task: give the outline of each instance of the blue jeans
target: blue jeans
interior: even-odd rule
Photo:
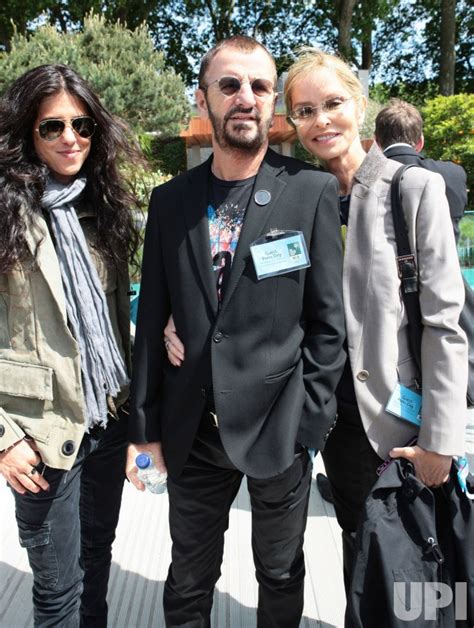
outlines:
[[[119,515],[124,479],[126,448],[126,417],[121,421],[110,418],[106,429],[98,429],[92,434],[84,435],[75,463],[70,472],[46,467],[44,475],[50,485],[50,490],[20,495],[14,491],[17,521],[21,545],[27,549],[29,561],[33,574],[34,627],[88,628],[105,627],[107,623],[107,608],[106,597],[111,561],[111,550]]]

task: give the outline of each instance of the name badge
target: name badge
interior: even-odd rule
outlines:
[[[422,396],[418,393],[398,383],[395,388],[386,406],[386,411],[417,426],[421,426],[421,414]]]
[[[309,267],[310,265],[307,249],[302,231],[294,231],[272,230],[267,234],[256,240],[250,246],[251,253],[258,280],[287,273],[304,268]]]

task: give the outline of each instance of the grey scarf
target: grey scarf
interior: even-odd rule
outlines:
[[[65,185],[49,178],[42,200],[42,206],[50,212],[52,226],[65,294],[68,320],[80,350],[82,377],[88,423],[86,430],[95,424],[106,425],[108,409],[106,395],[115,397],[128,381],[125,365],[118,349],[111,324],[105,295],[95,266],[92,261],[85,237],[72,202],[80,196],[86,185],[86,177],[80,177]]]

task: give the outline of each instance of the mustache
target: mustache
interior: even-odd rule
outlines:
[[[248,108],[244,108],[237,106],[232,108],[225,114],[224,118],[224,122],[226,122],[236,114],[250,114],[254,117],[257,122],[260,122],[260,114],[256,109],[252,107]]]

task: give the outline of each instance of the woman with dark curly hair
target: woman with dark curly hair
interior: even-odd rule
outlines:
[[[119,163],[141,158],[130,142],[126,125],[110,114],[78,73],[63,65],[43,65],[26,72],[11,85],[0,102],[0,472],[13,490],[21,546],[26,547],[32,571],[35,626],[107,626],[106,593],[111,560],[111,549],[119,513],[124,477],[126,435],[124,403],[128,397],[129,357],[128,261],[134,259],[140,241],[131,212],[137,203],[119,172]]]

